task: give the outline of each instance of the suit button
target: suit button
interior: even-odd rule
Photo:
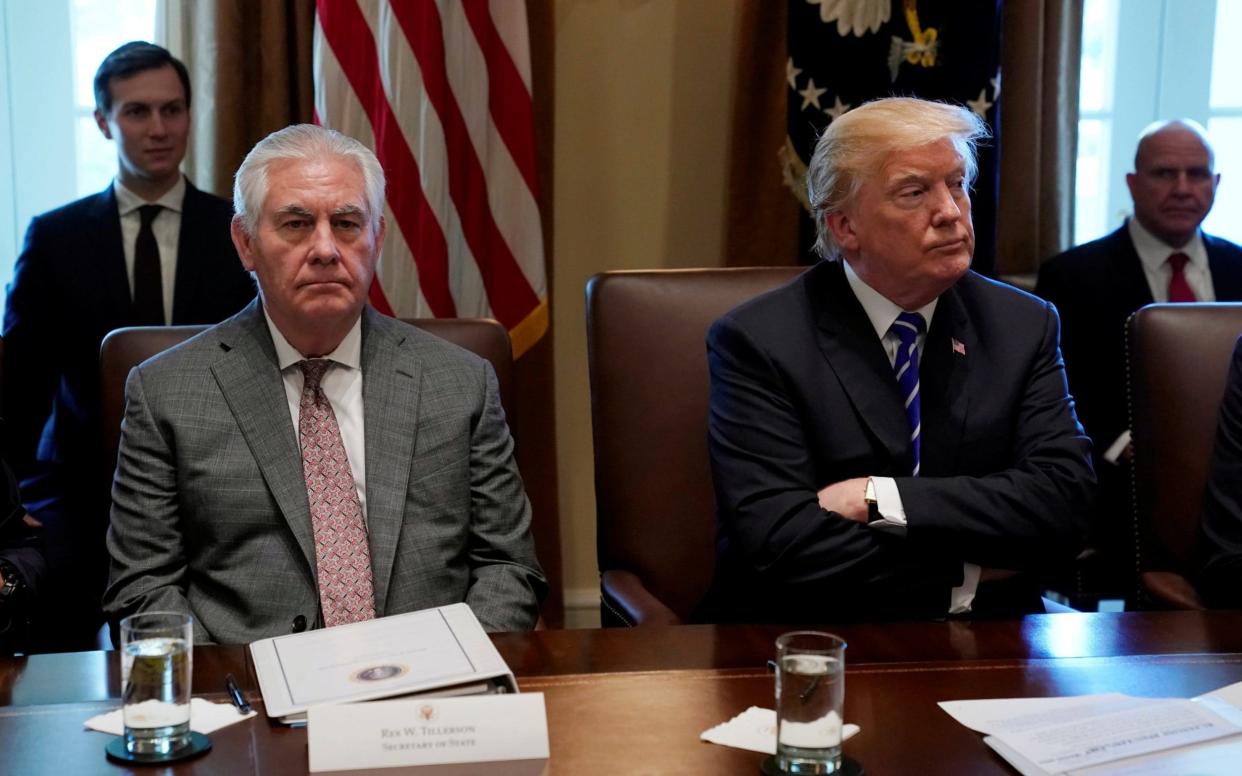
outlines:
[[[292,633],[298,633],[306,630],[307,621],[304,615],[298,614],[300,615],[295,616],[292,622]]]

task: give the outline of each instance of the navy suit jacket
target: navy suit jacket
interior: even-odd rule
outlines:
[[[1077,402],[1081,421],[1100,453],[1129,427],[1126,375],[1126,323],[1131,314],[1154,301],[1142,265],[1125,225],[1106,236],[1071,249],[1042,264],[1035,293],[1056,305],[1063,326],[1062,347],[1070,389]],[[1228,241],[1203,234],[1215,294],[1217,301],[1242,301],[1242,248]]]
[[[718,560],[716,576],[703,609],[706,618],[798,622],[945,616],[951,588],[961,583],[963,562],[1008,569],[1036,569],[1074,556],[1082,545],[1094,484],[1087,440],[1075,418],[1058,349],[1058,319],[1052,306],[1018,290],[970,272],[940,297],[923,349],[920,370],[922,432],[920,477],[911,477],[910,431],[894,374],[881,343],[838,262],[822,262],[783,287],[736,308],[712,325],[707,342],[711,381],[709,445],[718,509]],[[871,475],[895,477],[908,520],[906,537],[889,535],[821,509],[816,492],[834,482]]]
[[[22,481],[23,497],[37,515],[46,507],[54,520],[63,519],[71,525],[49,527],[49,553],[58,554],[64,541],[85,541],[102,563],[108,500],[106,484],[111,462],[103,462],[99,423],[99,356],[101,341],[109,331],[134,323],[116,198],[111,184],[104,192],[81,199],[32,219],[8,294],[4,323],[3,411],[6,425],[6,457]],[[253,283],[237,257],[229,232],[231,203],[187,185],[181,219],[172,319],[174,324],[217,323],[243,308],[255,294]]]

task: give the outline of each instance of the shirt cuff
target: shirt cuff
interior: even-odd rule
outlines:
[[[963,583],[951,590],[949,614],[961,614],[970,612],[980,579],[981,567],[975,564],[963,563]]]
[[[907,524],[907,518],[904,507],[895,479],[888,477],[872,477],[879,519],[868,523],[869,527],[896,533],[904,534]]]
[[[1109,448],[1104,452],[1103,457],[1109,463],[1116,465],[1123,454],[1130,444],[1131,440],[1131,431],[1127,429],[1119,435]]]
[[[907,524],[907,518],[902,500],[895,479],[887,477],[872,477],[879,519],[868,524],[870,528],[904,535]],[[963,563],[963,583],[951,590],[949,614],[960,614],[970,612],[980,579],[981,567],[975,564]]]

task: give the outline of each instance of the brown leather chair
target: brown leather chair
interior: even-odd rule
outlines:
[[[1191,581],[1203,497],[1216,433],[1218,414],[1234,344],[1242,330],[1242,304],[1158,304],[1144,307],[1130,318],[1128,337],[1131,417],[1134,455],[1134,538],[1137,550],[1138,590],[1141,602],[1163,608],[1198,609],[1205,608]]]
[[[125,383],[132,368],[149,358],[184,341],[208,328],[204,325],[154,327],[130,327],[114,330],[107,335],[101,344],[100,361],[101,416],[103,448],[103,474],[109,490],[116,467],[121,427],[125,404]]]
[[[706,591],[714,568],[715,505],[706,443],[709,382],[704,338],[711,323],[739,303],[794,278],[804,267],[609,272],[594,276],[587,284],[588,349],[594,446],[598,561],[601,574],[601,619],[605,625],[666,624],[684,622]]]
[[[101,412],[103,428],[105,470],[109,487],[115,469],[120,438],[120,428],[125,406],[124,385],[130,370],[143,361],[205,330],[207,326],[171,326],[167,327],[135,327],[119,329],[108,334],[101,347]],[[405,319],[410,323],[475,353],[491,362],[498,378],[502,404],[508,413],[512,403],[511,392],[513,364],[509,335],[503,325],[491,319]]]

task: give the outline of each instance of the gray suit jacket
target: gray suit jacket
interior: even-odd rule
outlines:
[[[300,455],[273,344],[258,300],[238,315],[135,368],[129,377],[108,541],[112,564],[104,605],[110,619],[155,609],[188,612],[195,617],[195,639],[239,644],[321,625],[316,579],[314,543]],[[533,553],[529,506],[517,468],[493,370],[486,361],[413,327],[380,315],[367,307],[363,313],[362,355],[367,516],[377,615],[383,616],[465,601],[488,631],[532,628],[547,584]]]

